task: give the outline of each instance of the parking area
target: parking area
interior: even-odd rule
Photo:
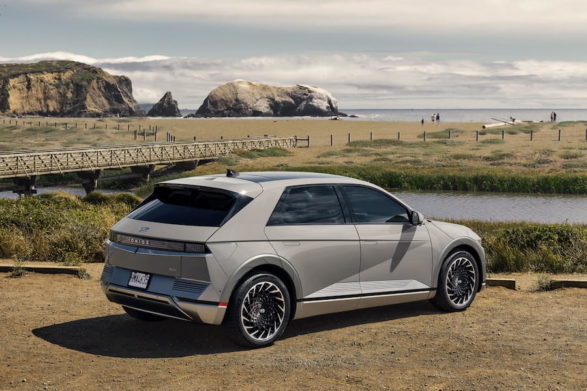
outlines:
[[[479,295],[470,309],[461,313],[442,313],[427,303],[407,304],[318,317],[293,322],[282,339],[273,346],[258,350],[244,350],[232,344],[221,328],[174,321],[143,323],[131,319],[117,306],[106,301],[99,287],[100,264],[90,264],[87,268],[91,278],[83,280],[71,275],[28,274],[20,278],[9,278],[7,273],[0,273],[0,389],[61,390],[89,390],[282,389],[488,390],[492,389],[587,390],[587,289],[563,289],[545,292],[512,291],[504,288],[488,288]]]

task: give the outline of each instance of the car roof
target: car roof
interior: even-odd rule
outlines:
[[[327,183],[367,183],[362,181],[344,176],[329,174],[309,172],[269,171],[262,172],[244,172],[232,177],[222,174],[198,176],[184,178],[163,182],[165,184],[170,184],[200,186],[213,187],[249,195],[254,197],[260,193],[263,188],[293,186],[297,185]]]

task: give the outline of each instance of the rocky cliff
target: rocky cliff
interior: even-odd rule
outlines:
[[[213,117],[277,116],[333,116],[340,115],[336,99],[326,90],[312,86],[300,85],[288,87],[281,87],[241,80],[237,80],[218,87],[211,91],[197,111],[196,116]]]
[[[163,96],[153,107],[149,110],[147,115],[151,117],[180,117],[181,115],[178,105],[177,101],[173,99],[172,95],[170,91],[167,91]]]
[[[8,115],[80,116],[107,116],[118,115],[122,116],[145,115],[138,106],[132,95],[132,85],[130,79],[124,76],[114,76],[96,67],[72,61],[43,61],[38,63],[28,64],[0,64],[0,113]]]

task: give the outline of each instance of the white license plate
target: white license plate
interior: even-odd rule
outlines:
[[[129,287],[132,287],[142,289],[147,289],[150,279],[151,275],[147,273],[135,272],[131,272],[131,275],[128,284]]]

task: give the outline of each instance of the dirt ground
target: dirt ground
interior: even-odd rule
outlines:
[[[286,389],[502,390],[587,390],[587,290],[567,289],[545,292],[510,291],[503,288],[489,288],[480,293],[472,307],[463,313],[442,313],[427,303],[406,304],[293,321],[282,340],[271,347],[258,350],[244,350],[233,345],[219,327],[198,325],[179,321],[142,323],[125,316],[120,307],[107,301],[99,288],[100,264],[88,265],[91,278],[85,281],[70,275],[29,274],[21,278],[8,278],[8,273],[0,273],[0,390],[89,390]]]

